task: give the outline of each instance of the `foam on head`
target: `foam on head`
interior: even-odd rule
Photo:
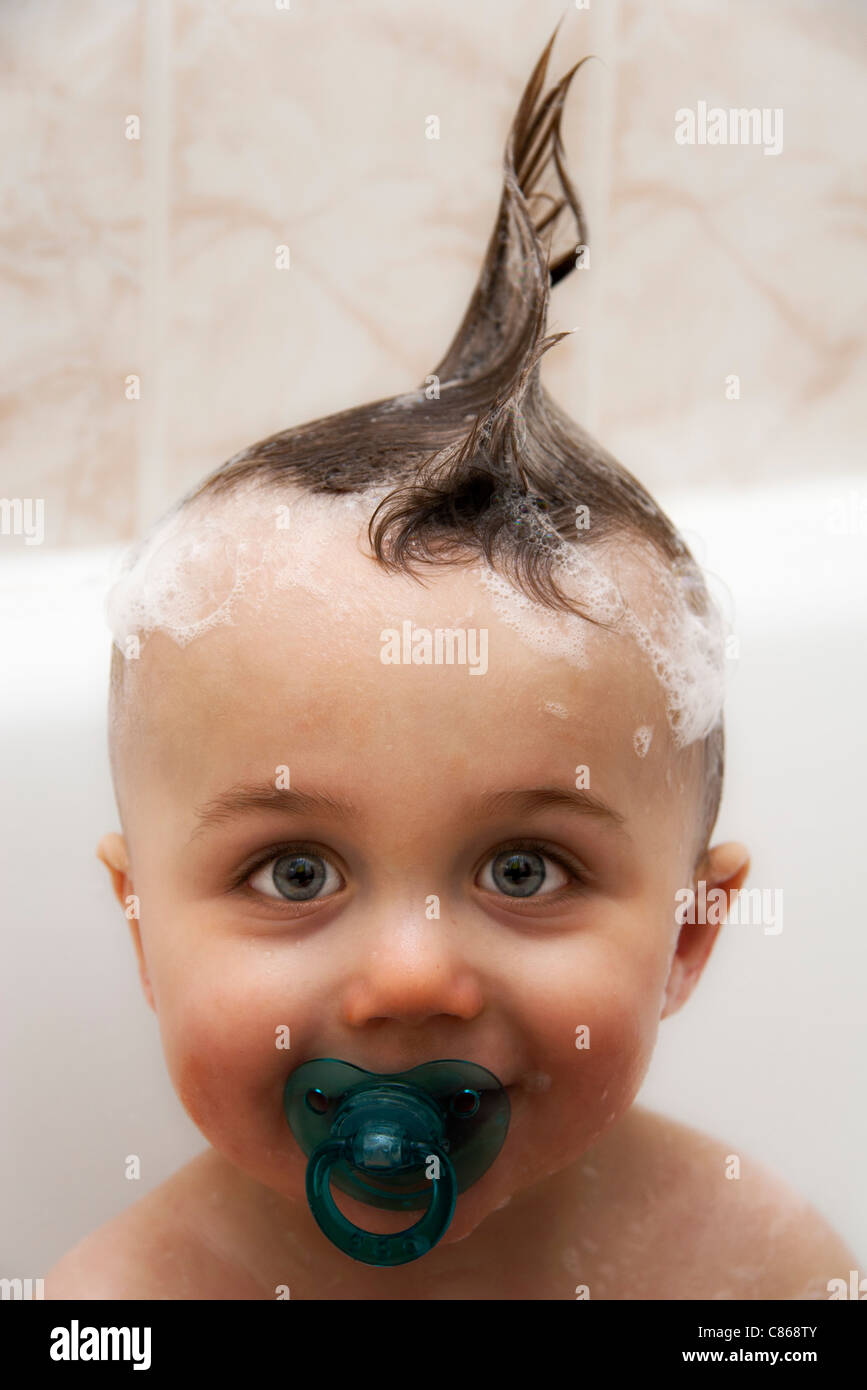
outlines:
[[[540,518],[535,518],[543,543],[549,547],[555,560],[553,574],[564,593],[578,602],[587,618],[630,636],[647,658],[664,692],[668,719],[676,748],[683,748],[708,735],[720,719],[725,695],[725,640],[731,625],[713,598],[697,564],[691,560],[675,568],[642,538],[623,533],[600,544],[564,540]],[[500,573],[485,565],[478,571],[502,621],[542,655],[561,658],[578,667],[588,664],[587,642],[594,628],[577,614],[555,612],[524,594]]]
[[[182,648],[216,626],[232,623],[240,600],[256,608],[266,601],[269,590],[283,591],[298,585],[326,600],[338,616],[354,610],[352,598],[335,579],[331,549],[341,535],[350,540],[366,528],[372,497],[379,501],[379,491],[363,497],[353,494],[270,493],[246,484],[227,497],[201,499],[180,504],[155,525],[142,544],[128,553],[106,600],[106,614],[114,642],[122,650],[130,635],[142,638],[159,629]]]
[[[299,586],[325,601],[336,625],[360,613],[365,595],[349,590],[334,557],[344,542],[370,553],[366,540],[369,517],[390,486],[353,494],[313,494],[299,489],[279,492],[245,484],[227,496],[202,498],[175,508],[128,557],[107,599],[106,612],[114,641],[122,652],[132,635],[141,640],[158,629],[182,648],[218,625],[233,623],[240,599],[253,610],[268,605],[269,597]],[[720,718],[724,699],[726,622],[714,601],[700,594],[701,576],[696,567],[675,569],[648,544],[624,534],[603,543],[565,541],[548,533],[543,542],[552,548],[555,578],[591,620],[537,603],[485,561],[468,571],[489,595],[499,619],[543,657],[561,659],[579,668],[591,661],[588,640],[599,623],[633,639],[647,659],[662,688],[675,747],[683,748],[708,735]],[[386,573],[371,560],[371,574],[387,585]]]

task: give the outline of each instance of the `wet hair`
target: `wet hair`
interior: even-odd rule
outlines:
[[[462,321],[446,353],[417,390],[350,408],[268,436],[240,451],[189,492],[180,504],[228,497],[252,483],[276,492],[291,485],[311,494],[360,494],[388,488],[369,519],[368,534],[375,561],[389,572],[416,575],[416,564],[458,564],[482,556],[534,602],[595,620],[561,589],[555,575],[556,549],[568,540],[586,548],[616,536],[651,545],[671,569],[690,578],[690,605],[701,614],[711,602],[699,569],[678,531],[639,481],[562,409],[540,383],[540,357],[568,333],[545,334],[550,290],[574,270],[589,241],[584,211],[568,174],[560,129],[564,101],[573,77],[590,57],[583,58],[545,92],[545,78],[558,24],[537,62],[522,95],[506,141],[501,201],[480,274]],[[722,788],[724,737],[721,717],[703,740],[703,791],[698,858],[706,849],[718,812]],[[586,506],[592,523],[586,530],[576,528],[577,507]],[[112,666],[113,690],[125,662],[115,646]]]

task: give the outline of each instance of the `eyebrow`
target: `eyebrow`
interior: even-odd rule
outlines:
[[[360,816],[359,808],[349,801],[336,799],[327,793],[282,789],[268,782],[239,784],[211,799],[195,812],[197,823],[191,839],[210,827],[233,819],[244,812],[269,811],[296,816],[322,814],[335,819],[349,819]],[[563,810],[600,820],[626,838],[631,839],[624,827],[625,817],[586,789],[547,787],[535,788],[511,788],[483,795],[475,809],[475,815],[488,816],[508,812],[529,815],[549,809]]]
[[[492,793],[482,798],[477,807],[479,813],[489,815],[505,811],[529,814],[548,809],[564,810],[601,820],[625,837],[630,838],[624,827],[625,817],[602,800],[585,789],[575,788],[541,787],[528,789],[516,788]]]

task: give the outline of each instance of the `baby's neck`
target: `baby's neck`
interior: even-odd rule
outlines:
[[[277,1287],[288,1286],[290,1297],[306,1299],[396,1299],[405,1300],[542,1297],[548,1284],[563,1286],[562,1251],[564,1231],[579,1228],[602,1197],[596,1165],[605,1146],[607,1159],[622,1141],[612,1132],[598,1145],[565,1168],[513,1196],[462,1239],[438,1246],[420,1261],[394,1268],[375,1268],[350,1260],[324,1240],[306,1203],[293,1202],[245,1175],[211,1148],[187,1167],[201,1200],[190,1204],[202,1224],[201,1237],[216,1255],[262,1288],[262,1298],[277,1298]],[[582,1171],[589,1163],[594,1176],[590,1183]],[[615,1129],[629,1128],[627,1115]]]

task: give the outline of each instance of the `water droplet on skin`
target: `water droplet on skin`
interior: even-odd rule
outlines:
[[[563,705],[552,701],[545,701],[543,707],[545,711],[561,719],[566,719],[568,716],[568,711]]]
[[[535,1092],[547,1091],[551,1085],[551,1076],[543,1072],[527,1073],[522,1080],[524,1089]]]

